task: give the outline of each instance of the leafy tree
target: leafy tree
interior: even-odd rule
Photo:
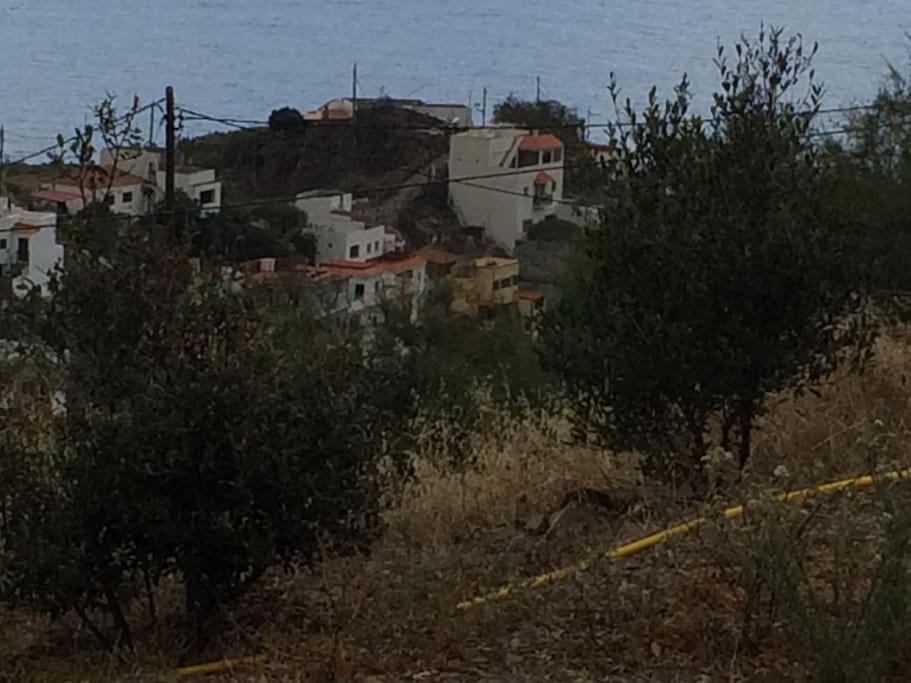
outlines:
[[[546,241],[550,242],[557,241],[572,241],[578,239],[582,236],[583,231],[581,227],[575,223],[552,216],[550,216],[531,226],[528,232],[528,239],[533,240]]]
[[[560,370],[575,401],[579,435],[594,435],[606,446],[643,452],[654,469],[689,478],[695,485],[705,485],[700,461],[714,437],[726,450],[736,445],[742,467],[749,459],[754,425],[772,391],[808,389],[835,369],[848,349],[869,351],[873,333],[864,314],[864,284],[852,231],[826,198],[830,172],[810,138],[814,116],[820,106],[821,90],[812,80],[811,59],[799,37],[784,41],[779,30],[762,31],[757,41],[744,40],[736,46],[737,60],[730,65],[722,48],[717,55],[721,81],[709,122],[689,114],[688,83],[684,77],[673,100],[659,105],[654,88],[641,115],[627,101],[612,136],[619,153],[612,172],[616,179],[602,229],[591,234],[576,283],[546,326],[548,364]],[[794,96],[805,77],[809,82],[803,94]]]
[[[32,298],[24,304],[23,346],[49,348],[60,360],[61,385],[66,397],[66,411],[53,422],[53,439],[42,448],[6,442],[0,459],[0,599],[24,603],[54,615],[73,609],[106,644],[131,645],[126,605],[143,591],[154,614],[154,590],[164,576],[179,576],[185,586],[187,614],[198,629],[223,604],[243,593],[270,567],[298,560],[314,562],[323,539],[342,550],[368,542],[378,530],[378,464],[395,444],[411,408],[410,374],[401,355],[364,354],[356,337],[346,338],[299,310],[267,316],[245,290],[227,287],[218,273],[192,273],[183,255],[138,229],[102,259],[85,250],[68,255],[66,270],[53,279],[51,299]],[[118,636],[111,640],[93,615],[102,612],[112,617]]]
[[[274,133],[284,135],[299,135],[306,131],[306,121],[298,110],[289,107],[285,107],[274,111],[270,114],[268,125],[270,130]]]
[[[510,123],[534,129],[545,129],[557,136],[568,146],[577,143],[581,140],[584,121],[575,110],[555,100],[532,101],[523,100],[511,94],[504,100],[494,107],[494,121],[498,123]]]
[[[198,217],[190,228],[194,255],[235,262],[265,257],[283,257],[297,255],[311,261],[315,258],[315,245],[311,236],[301,233],[307,222],[306,213],[290,205],[274,204],[264,204],[248,211],[236,209],[224,210],[210,217]]]

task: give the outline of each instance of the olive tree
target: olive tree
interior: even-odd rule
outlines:
[[[855,255],[853,230],[827,200],[828,165],[821,163],[811,134],[823,93],[810,66],[815,49],[806,51],[799,36],[786,40],[778,30],[761,31],[757,40],[741,39],[733,63],[719,47],[717,61],[721,82],[708,120],[690,113],[689,85],[685,77],[671,100],[660,104],[654,89],[643,112],[620,102],[616,84],[611,85],[619,117],[611,138],[618,151],[601,229],[592,233],[571,291],[547,323],[548,360],[564,377],[576,406],[576,427],[580,435],[595,436],[606,446],[641,451],[649,465],[705,485],[700,461],[712,443],[738,452],[741,468],[749,460],[754,427],[772,391],[808,389],[831,373],[849,350],[868,351],[873,333],[864,312],[864,282]]]

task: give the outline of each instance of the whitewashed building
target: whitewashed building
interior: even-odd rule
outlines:
[[[564,146],[557,136],[506,126],[470,130],[451,136],[449,163],[449,194],[450,204],[463,226],[483,227],[487,235],[511,252],[518,241],[525,239],[531,226],[549,216],[556,215],[563,200],[564,178]]]
[[[38,287],[46,294],[50,273],[63,260],[64,250],[57,240],[57,217],[56,213],[27,211],[14,205],[9,198],[0,197],[0,281],[2,288],[1,295],[25,296],[33,287]]]
[[[34,194],[33,198],[71,213],[79,212],[87,202],[103,201],[116,213],[132,216],[148,215],[165,196],[166,180],[165,150],[155,147],[145,147],[116,150],[102,150],[100,157],[100,168],[81,177],[64,177],[42,185],[42,189]],[[222,203],[222,184],[218,181],[214,170],[178,165],[175,171],[175,190],[182,192],[199,205],[204,214],[218,213]]]
[[[340,260],[363,262],[381,257],[387,252],[387,230],[385,226],[369,226],[364,221],[356,220],[353,211],[353,199],[350,193],[321,190],[313,190],[297,195],[296,208],[307,213],[308,225],[303,231],[313,235],[316,242],[316,261]]]

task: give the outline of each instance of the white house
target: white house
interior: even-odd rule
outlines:
[[[525,238],[531,225],[557,213],[563,198],[564,176],[564,146],[557,136],[506,126],[468,130],[450,137],[449,178],[449,199],[452,207],[463,226],[483,226],[487,235],[509,251],[513,250],[517,242]]]
[[[132,216],[140,216],[148,214],[154,207],[157,192],[154,185],[143,178],[130,173],[118,171],[112,175],[109,170],[103,168],[95,172],[91,172],[82,178],[67,176],[42,184],[42,189],[32,194],[34,199],[50,204],[71,214],[79,211],[87,204],[94,202],[104,202],[116,213]]]
[[[381,305],[388,303],[394,303],[408,307],[412,321],[416,321],[427,286],[426,259],[417,253],[408,254],[392,253],[367,262],[343,260],[322,262],[319,267],[334,277],[342,279],[347,283],[347,314],[364,318],[370,322],[380,322],[383,316]]]
[[[472,112],[468,105],[456,103],[429,103],[416,99],[402,99],[382,97],[380,98],[358,98],[356,107],[358,112],[384,107],[393,107],[411,111],[437,119],[441,126],[467,128],[472,125]],[[329,101],[317,109],[305,112],[303,116],[306,121],[346,121],[352,119],[355,111],[355,102],[350,98],[338,98]]]
[[[156,147],[142,147],[117,150],[102,150],[100,156],[100,168],[82,178],[64,177],[43,185],[41,190],[33,194],[33,198],[53,205],[70,213],[79,212],[87,202],[105,201],[114,212],[132,216],[148,215],[158,202],[164,200],[166,183],[166,168],[164,151]],[[214,170],[179,165],[175,171],[175,189],[184,193],[198,204],[204,214],[218,213],[222,202],[222,184],[218,181]]]
[[[362,262],[381,257],[388,252],[386,230],[384,226],[369,226],[364,222],[355,219],[352,213],[353,199],[350,193],[334,192],[322,190],[314,190],[298,194],[295,205],[298,209],[306,212],[308,217],[308,226],[304,231],[314,235],[316,242],[316,259],[318,263],[330,260],[342,260]]]
[[[56,265],[62,261],[65,249],[57,242],[57,217],[55,213],[26,211],[14,205],[9,198],[0,197],[0,280],[3,284],[3,294],[22,297],[33,287],[40,287],[45,293],[50,274]]]

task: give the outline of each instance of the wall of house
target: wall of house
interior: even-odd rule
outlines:
[[[534,200],[534,181],[539,172],[545,171],[554,178],[553,197],[562,199],[564,180],[563,162],[540,163],[525,169],[511,168],[511,162],[517,153],[517,141],[521,137],[511,130],[508,135],[494,129],[490,136],[468,133],[451,137],[449,168],[449,186],[450,200],[458,217],[464,224],[483,226],[487,235],[510,252],[514,249],[517,242],[525,237],[528,222],[535,223],[556,212],[559,202],[536,206]],[[459,183],[458,178],[474,178]]]
[[[56,265],[62,261],[65,249],[57,242],[56,214],[50,213],[13,210],[0,213],[0,271],[13,275],[12,284],[13,293],[19,296],[24,296],[32,286],[39,286],[46,292],[49,276]],[[20,262],[20,240],[25,240],[27,244],[28,261]],[[21,223],[25,223],[36,228],[32,230],[16,230],[12,227]]]
[[[100,164],[104,167],[112,167],[116,158],[118,172],[128,173],[155,182],[160,168],[163,164],[161,152],[150,150],[125,149],[116,154],[113,150],[103,149],[100,155]]]

